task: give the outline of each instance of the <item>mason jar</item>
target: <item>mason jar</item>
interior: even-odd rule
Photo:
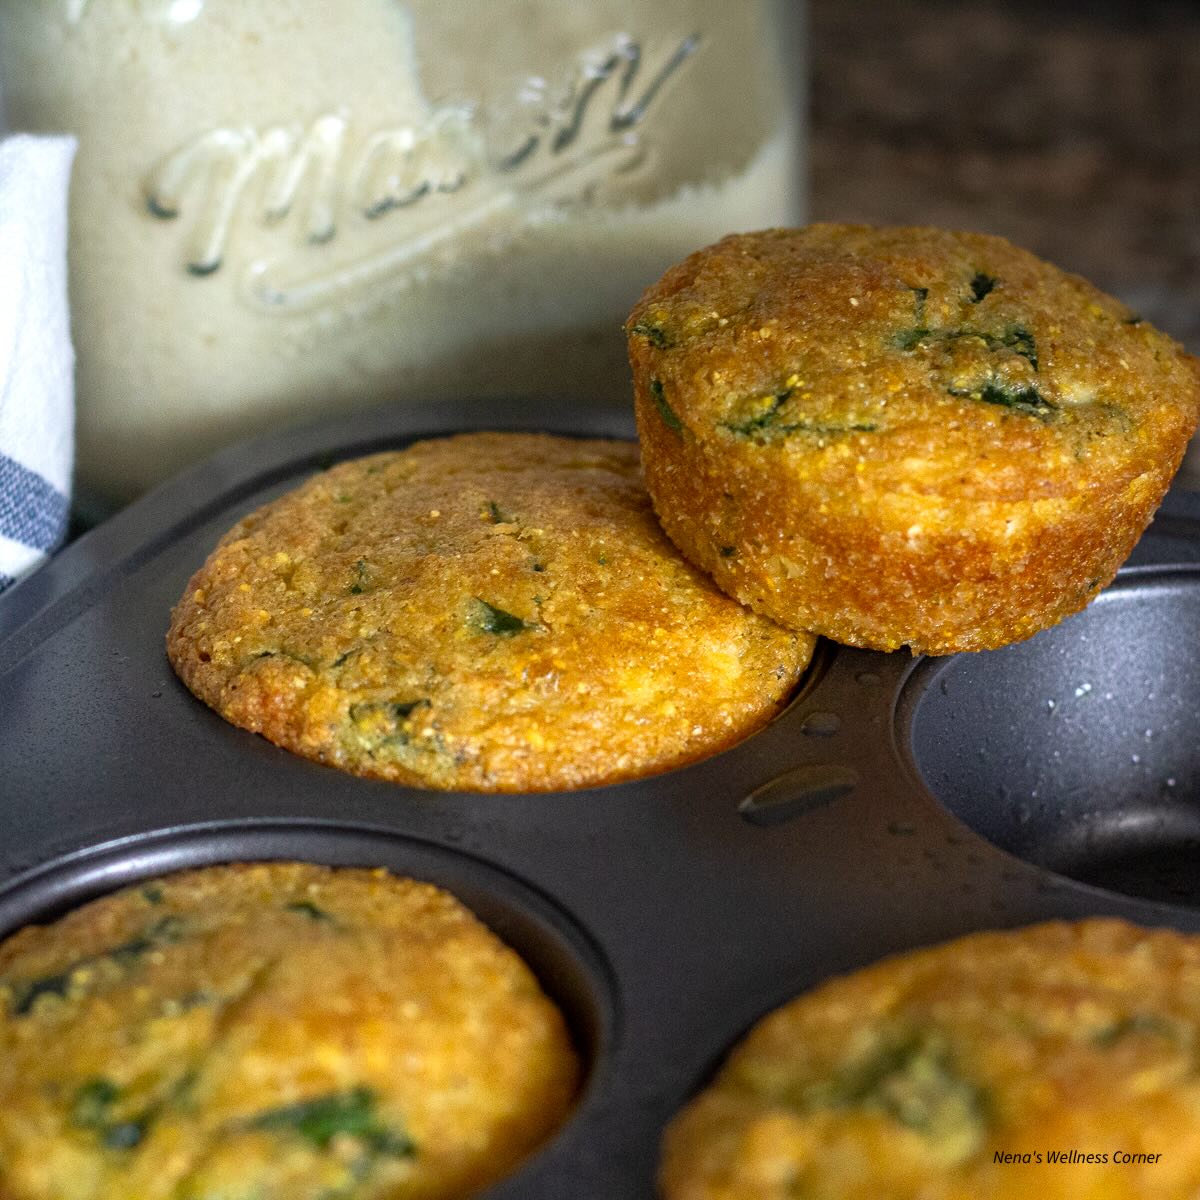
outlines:
[[[71,192],[70,288],[77,359],[78,480],[111,503],[123,502],[188,462],[240,437],[309,416],[409,400],[546,393],[612,404],[630,390],[620,323],[641,291],[670,264],[727,232],[798,223],[803,219],[802,6],[788,0],[100,0],[1,0],[0,69],[8,122],[13,129],[72,132],[80,139]]]

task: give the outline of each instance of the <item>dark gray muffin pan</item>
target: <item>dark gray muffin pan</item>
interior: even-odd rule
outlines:
[[[238,518],[334,461],[466,429],[528,429],[575,435],[632,437],[629,412],[546,400],[409,407],[309,426],[236,447],[191,470],[84,537],[0,601],[0,936],[121,885],[184,867],[238,860],[291,859],[385,867],[448,887],[523,954],[567,1013],[590,1073],[574,1118],[523,1170],[488,1193],[489,1200],[650,1200],[662,1128],[758,1017],[819,981],[890,954],[976,930],[1100,914],[1200,931],[1200,494],[1173,493],[1120,577],[1088,610],[1027,642],[995,652],[923,660],[822,645],[796,698],[775,722],[730,751],[688,768],[633,783],[560,794],[493,796],[430,793],[354,778],[300,759],[222,721],[174,679],[162,646],[171,607],[218,537]]]

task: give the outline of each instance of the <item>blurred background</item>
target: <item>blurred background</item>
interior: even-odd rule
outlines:
[[[1118,296],[1146,318],[1200,354],[1200,4],[1174,2],[1001,3],[996,0],[891,0],[870,4],[809,0],[811,44],[811,216],[815,219],[931,224],[1002,234]]]

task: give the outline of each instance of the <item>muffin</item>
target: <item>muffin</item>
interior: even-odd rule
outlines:
[[[49,926],[26,928],[0,945],[0,1196],[10,1200],[403,1200],[466,1197],[506,1174],[563,1121],[575,1092],[580,1069],[560,1015],[523,963],[454,899],[438,888],[376,871],[295,864],[260,864],[203,869],[172,876],[89,903]]]
[[[1200,1194],[1200,1078],[1194,1069],[1200,1038],[1200,938],[1098,919],[971,935],[932,949],[904,954],[830,983],[786,1005],[760,1022],[731,1056],[713,1084],[686,1108],[667,1131],[661,1181],[665,1200],[1021,1200],[1031,1196],[1080,1200],[1183,1200]]]
[[[768,720],[786,701],[811,653],[813,638],[784,629],[729,599],[677,554],[655,521],[632,444],[523,434],[480,433],[433,440],[336,466],[237,524],[194,577],[176,609],[167,640],[169,659],[188,687],[227,719],[303,756],[359,774],[426,788],[490,791],[546,791],[619,781],[687,763],[725,748]]]
[[[996,237],[920,228],[815,225],[725,238],[668,271],[636,304],[627,326],[646,479],[658,514],[674,543],[733,597],[794,628],[810,630],[855,646],[936,654],[996,647],[1025,638],[1082,608],[1110,581],[1158,506],[1200,417],[1200,368],[1179,346],[1102,292]]]

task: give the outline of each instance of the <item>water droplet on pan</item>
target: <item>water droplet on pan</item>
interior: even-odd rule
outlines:
[[[808,736],[821,737],[828,737],[836,735],[841,729],[841,719],[836,713],[821,711],[808,714],[804,719],[800,727],[802,733]]]
[[[741,801],[738,807],[739,814],[748,822],[762,826],[781,824],[824,807],[852,791],[858,784],[858,773],[851,768],[840,764],[812,764],[795,768],[758,787]]]

